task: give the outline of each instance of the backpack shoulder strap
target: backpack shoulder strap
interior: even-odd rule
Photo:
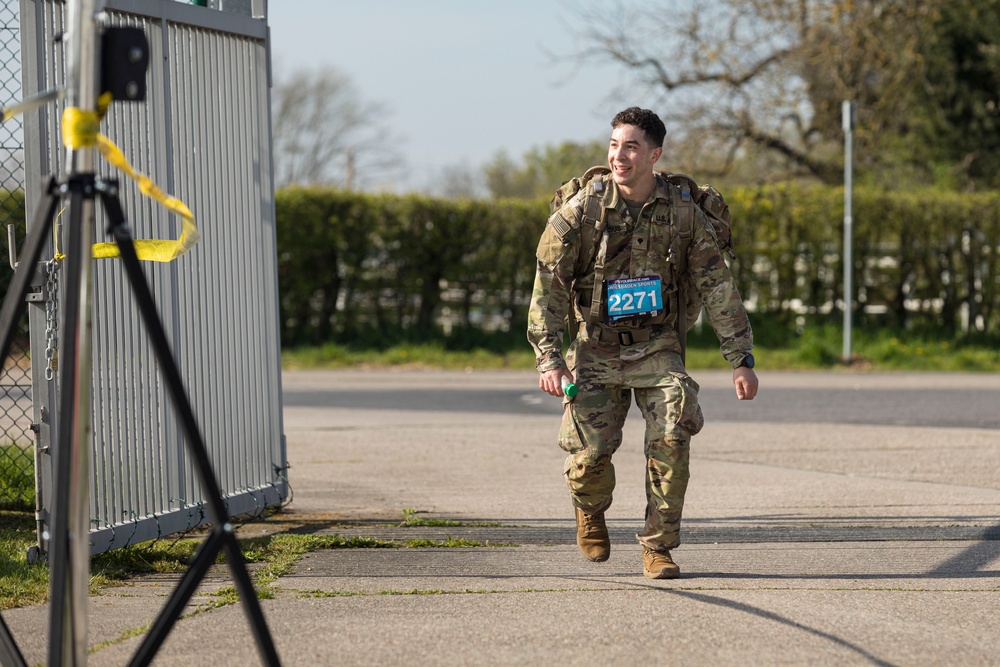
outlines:
[[[607,190],[603,177],[599,176],[593,179],[587,184],[581,224],[581,261],[578,268],[585,270],[593,254],[595,235],[600,234],[604,228],[604,196]]]
[[[675,217],[677,228],[677,233],[674,240],[673,253],[675,262],[677,286],[676,292],[677,306],[677,334],[680,346],[682,361],[686,362],[687,307],[682,283],[688,272],[688,252],[694,232],[694,204],[690,184],[684,179],[668,179],[680,190],[674,202]]]
[[[589,235],[585,236],[581,248],[581,257],[580,270],[585,272],[596,252],[594,283],[590,307],[588,311],[588,321],[593,322],[599,317],[601,301],[603,296],[604,268],[607,244],[606,229],[606,211],[604,202],[607,189],[602,179],[595,179],[593,191],[586,205],[587,213],[585,213],[594,224],[584,224],[584,230],[589,230]]]
[[[610,169],[604,165],[598,165],[588,169],[582,176],[572,179],[557,190],[550,206],[554,212],[573,197],[583,197],[580,224],[580,250],[573,273],[578,277],[586,270],[593,259],[599,243],[604,234],[606,225],[604,200],[608,190],[607,179]],[[601,293],[596,291],[594,298],[599,309]],[[599,261],[601,265],[599,282],[603,283],[603,261]],[[570,322],[571,331],[574,323]]]
[[[679,186],[679,196],[675,203],[678,249],[677,264],[681,274],[687,273],[687,251],[693,238],[694,226],[694,204],[691,190],[688,184],[682,182]]]

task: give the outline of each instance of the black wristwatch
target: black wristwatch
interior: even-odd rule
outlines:
[[[738,367],[744,367],[748,368],[753,369],[755,365],[754,355],[748,352],[737,366]]]

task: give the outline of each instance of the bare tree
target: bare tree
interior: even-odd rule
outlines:
[[[436,194],[448,199],[475,199],[480,197],[483,191],[482,176],[475,170],[464,164],[447,166],[440,170],[440,176],[437,180]]]
[[[649,104],[660,110],[668,127],[667,158],[694,165],[703,172],[728,173],[737,161],[785,165],[784,176],[807,175],[830,183],[839,180],[840,103],[845,99],[857,99],[863,120],[856,135],[859,158],[875,161],[874,145],[883,132],[899,130],[923,74],[919,46],[943,0],[914,3],[895,0],[668,0],[657,4],[627,5],[616,3],[581,15],[586,48],[575,56],[583,60],[604,59],[623,65],[626,75],[616,96],[626,99],[642,90]]]
[[[382,104],[363,102],[349,78],[332,67],[326,66],[315,70],[297,70],[287,77],[277,80],[272,89],[273,125],[272,130],[276,185],[280,187],[293,184],[310,185],[332,185],[348,188],[362,188],[378,174],[399,166],[398,158],[389,150],[392,140],[384,124],[388,113]]]

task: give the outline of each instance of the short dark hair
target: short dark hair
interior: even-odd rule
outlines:
[[[617,128],[623,125],[632,125],[640,128],[655,147],[662,147],[666,132],[665,125],[653,111],[633,106],[618,113],[611,121],[612,128]]]

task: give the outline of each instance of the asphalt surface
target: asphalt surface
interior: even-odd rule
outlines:
[[[635,533],[642,524],[642,423],[637,411],[631,412],[616,463],[618,487],[608,515],[613,547],[608,563],[589,563],[577,552],[572,512],[560,474],[564,455],[555,444],[560,402],[539,392],[535,373],[403,371],[290,372],[283,375],[284,414],[293,498],[282,513],[243,531],[293,531],[402,540],[469,540],[473,548],[342,549],[309,553],[273,586],[274,597],[260,602],[283,665],[580,665],[613,664],[731,665],[998,665],[1000,657],[1000,377],[982,374],[770,373],[761,369],[761,392],[755,402],[736,402],[727,372],[695,372],[708,424],[692,445],[692,471],[680,548],[673,553],[685,576],[676,581],[643,579]],[[214,568],[151,664],[162,665],[262,665],[240,603],[214,608],[211,592],[233,584],[225,568]],[[128,665],[141,638],[133,635],[157,615],[177,578],[159,575],[90,596],[89,665]],[[4,611],[4,617],[31,665],[45,662],[47,607]],[[405,509],[419,518],[453,520],[459,525],[399,526]]]
[[[925,384],[928,380],[916,377],[912,385],[900,384],[891,388],[859,381],[850,386],[804,389],[796,386],[770,388],[752,406],[730,400],[732,392],[728,387],[708,386],[701,391],[700,402],[709,420],[759,423],[815,423],[960,427],[1000,429],[1000,388],[969,375],[969,387],[949,386],[946,391]],[[435,411],[445,406],[454,412],[496,413],[516,415],[559,414],[562,406],[556,401],[534,400],[540,397],[525,393],[525,387],[494,387],[484,382],[482,386],[451,388],[427,388],[416,391],[391,386],[365,389],[329,387],[287,391],[284,398],[284,406],[298,408],[330,408],[376,410]]]

